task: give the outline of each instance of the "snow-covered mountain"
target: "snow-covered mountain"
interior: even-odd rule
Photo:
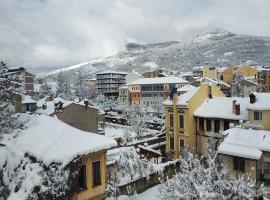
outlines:
[[[243,61],[247,61],[262,65],[270,65],[270,37],[245,35],[241,35],[229,32],[225,30],[216,29],[216,30],[203,33],[192,38],[186,41],[176,42],[178,41],[163,42],[165,43],[148,44],[144,45],[132,43],[127,44],[127,50],[116,55],[108,57],[95,59],[91,60],[91,61],[67,68],[65,69],[73,70],[79,67],[84,67],[88,69],[90,73],[103,70],[108,68],[127,71],[131,71],[133,69],[146,70],[150,68],[167,68],[189,70],[194,66],[203,65],[204,63],[208,63],[213,66],[224,66],[232,64],[237,64]],[[48,73],[51,74],[58,73],[60,70]]]

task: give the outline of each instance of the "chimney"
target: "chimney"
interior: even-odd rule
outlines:
[[[89,103],[88,99],[85,99],[84,101],[85,109],[87,109]]]
[[[177,91],[177,88],[172,88],[170,92],[169,97],[172,101],[174,99],[172,98],[176,95]]]
[[[209,84],[208,87],[208,95],[209,99],[212,99],[213,98],[212,93],[212,84]]]
[[[239,115],[240,115],[240,106],[239,102],[238,102],[235,100],[233,100],[232,105],[233,103],[232,108],[232,110],[234,114]]]
[[[256,96],[252,93],[249,95],[250,99],[250,103],[252,104],[256,102]]]

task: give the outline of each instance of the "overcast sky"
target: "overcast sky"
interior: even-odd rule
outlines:
[[[183,40],[205,30],[216,28],[220,28],[237,33],[259,35],[270,35],[270,0],[75,0],[0,0],[0,59],[8,61],[10,65],[19,66],[64,66],[84,62],[96,57],[112,55],[124,50],[127,42],[149,43],[173,40]]]

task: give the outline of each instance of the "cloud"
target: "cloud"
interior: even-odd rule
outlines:
[[[213,27],[222,28],[238,33],[246,34],[265,35],[270,35],[270,28],[268,20],[270,17],[268,10],[270,4],[269,0],[176,0],[146,0],[142,1],[134,0],[80,0],[76,1],[56,0],[35,0],[31,1],[23,0],[0,0],[0,59],[8,61],[11,65],[20,66],[41,66],[45,67],[54,66],[62,66],[74,64],[87,61],[94,57],[107,56],[115,54],[120,51],[125,50],[125,43],[130,42],[149,43],[173,40],[183,40],[196,34],[202,31]]]

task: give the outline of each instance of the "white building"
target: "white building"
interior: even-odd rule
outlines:
[[[125,78],[127,74],[128,73],[115,71],[109,70],[102,72],[96,74],[97,83],[97,87],[100,94],[101,93],[107,96],[118,96],[118,88],[126,84],[126,80]]]

